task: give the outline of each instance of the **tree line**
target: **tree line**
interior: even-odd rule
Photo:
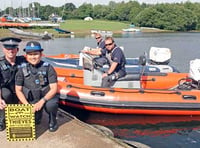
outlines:
[[[30,15],[32,14],[38,17],[42,18],[42,20],[48,20],[51,14],[55,14],[62,17],[64,20],[71,19],[82,19],[88,16],[92,17],[93,19],[110,20],[127,22],[135,25],[141,27],[152,27],[162,29],[178,31],[183,31],[200,30],[200,3],[193,3],[189,2],[181,3],[176,3],[168,4],[170,3],[156,4],[149,4],[143,3],[141,4],[136,1],[122,2],[117,3],[111,0],[108,5],[103,5],[99,4],[97,5],[93,5],[89,3],[83,3],[81,6],[77,7],[72,3],[67,3],[60,7],[54,7],[49,5],[43,6],[36,2],[34,3],[34,7],[30,3],[28,8],[18,8],[14,9],[9,7],[0,13],[8,13],[12,12],[13,16],[26,15]],[[24,12],[30,12],[28,13]]]

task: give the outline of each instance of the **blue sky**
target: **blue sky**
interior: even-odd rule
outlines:
[[[54,6],[60,6],[64,4],[65,3],[70,3],[70,2],[76,5],[77,7],[83,4],[83,3],[100,4],[106,4],[106,6],[109,2],[109,0],[99,0],[101,1],[95,0],[0,0],[1,2],[0,9],[5,9],[7,7],[11,6],[15,8],[16,8],[22,5],[22,6],[27,7],[29,3],[34,2],[34,1],[38,2],[42,5],[46,5],[48,4]],[[184,2],[189,1],[187,0],[136,0],[141,3],[143,3],[142,2],[150,4],[161,3],[169,3],[180,2]],[[120,2],[122,1],[127,2],[131,0],[112,0],[116,2]],[[200,0],[189,0],[191,2],[200,2]]]

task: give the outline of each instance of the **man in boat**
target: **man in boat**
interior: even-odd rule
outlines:
[[[113,85],[115,81],[122,77],[124,77],[126,74],[125,66],[126,62],[126,59],[123,50],[115,44],[114,39],[111,37],[107,37],[105,40],[105,45],[107,50],[106,53],[106,57],[108,61],[109,67],[108,71],[102,75],[102,87],[109,87]]]
[[[15,75],[18,70],[19,66],[20,65],[25,62],[26,62],[24,56],[16,56],[19,50],[18,47],[18,45],[21,41],[21,39],[17,38],[9,37],[4,38],[0,39],[1,44],[2,42],[2,47],[4,55],[5,56],[0,57],[0,131],[3,131],[5,128],[5,110],[6,104],[16,104],[18,103],[18,99],[15,92]]]
[[[59,98],[55,97],[57,90],[57,75],[53,67],[48,63],[41,60],[42,56],[42,52],[43,50],[41,47],[40,43],[35,41],[31,41],[29,42],[28,42],[24,50],[27,54],[25,56],[28,63],[22,65],[18,72],[17,73],[15,79],[15,85],[16,93],[19,99],[22,104],[33,104],[33,110],[35,113],[35,122],[36,124],[40,124],[42,116],[43,108],[44,108],[49,115],[49,131],[52,132],[56,131],[58,128],[57,120],[56,119],[58,108],[58,99]]]
[[[96,65],[94,66],[99,66],[101,67],[107,63],[106,52],[105,41],[103,39],[102,35],[99,33],[95,33],[94,36],[95,34],[95,38],[97,41],[97,48],[90,48],[90,50],[82,50],[82,53],[86,53],[92,55],[98,56],[99,57],[95,57],[93,60]]]

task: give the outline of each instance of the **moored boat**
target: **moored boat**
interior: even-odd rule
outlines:
[[[53,34],[51,34],[47,32],[42,33],[30,32],[25,31],[15,28],[9,28],[10,31],[15,34],[21,37],[27,38],[42,39],[52,39],[53,38]]]
[[[175,72],[175,73],[179,72],[176,68],[168,64],[171,57],[171,55],[166,54],[171,52],[168,51],[170,50],[166,50],[169,52],[165,52],[161,54],[165,56],[159,56],[159,58],[155,57],[154,54],[151,54],[151,59],[153,60],[149,60],[145,66],[140,65],[139,60],[139,58],[126,58],[126,70],[128,74],[136,74],[142,72],[140,71],[144,71],[144,75],[148,75],[149,80],[155,78],[156,76],[156,81],[164,81],[161,79],[165,78],[164,82],[170,75],[170,79],[174,82],[177,82],[172,80],[176,79],[177,81],[177,76],[180,78],[179,76],[183,77],[182,76],[182,74],[171,74]],[[79,83],[83,84],[83,58],[86,57],[92,61],[93,57],[90,56],[86,54],[80,54],[80,56],[75,54],[60,54],[58,55],[46,56],[42,59],[52,64],[56,70],[59,76],[66,78],[69,82],[75,83]],[[108,68],[107,64],[106,66],[103,66],[103,69],[106,71]],[[174,83],[173,84],[173,85],[168,85],[167,89],[168,88],[174,86]],[[172,76],[172,75],[177,75],[173,77]],[[166,77],[161,77],[161,76],[165,76]],[[97,65],[96,63],[93,64]],[[158,84],[159,86],[159,83],[155,83]],[[156,86],[158,85],[153,84]]]
[[[113,34],[113,32],[112,31],[100,30],[91,30],[91,34],[94,35],[96,33],[98,33],[105,37],[108,36],[112,36]]]
[[[84,60],[83,71],[84,78],[83,79],[83,84],[79,83],[72,83],[63,77],[63,80],[58,81],[59,87],[58,92],[60,99],[60,104],[77,108],[91,111],[118,114],[140,114],[163,115],[200,115],[200,90],[190,85],[192,81],[189,82],[188,73],[165,73],[165,75],[152,75],[154,74],[146,75],[145,73],[129,74],[115,82],[111,88],[101,88],[101,81],[102,71],[99,69],[93,67],[93,64],[87,64],[91,62],[91,61]],[[63,71],[63,75],[65,74]]]
[[[53,65],[56,70],[58,75],[61,79],[65,79],[69,82],[75,83],[79,83],[83,84],[83,79],[84,75],[83,71],[83,67],[80,63],[79,65],[80,61],[78,55],[68,54],[70,55],[65,55],[66,59],[52,58],[44,57],[43,60]],[[174,82],[176,83],[177,83],[177,81],[173,81],[174,79],[177,80],[177,76],[179,79],[182,78],[185,74],[174,72],[173,73],[172,67],[171,67],[168,65],[148,65],[144,67],[144,72],[143,77],[147,77],[145,78],[152,82],[152,83],[155,87],[158,86],[153,83],[156,82],[162,82],[167,80],[165,79],[170,79],[169,82],[173,82],[171,85],[167,85],[167,88],[170,87],[174,86]],[[130,63],[126,65],[126,70],[128,74],[135,74],[139,73],[143,70],[143,66],[138,64],[138,59],[128,59],[126,60]],[[106,66],[102,68],[106,70],[108,67]],[[164,69],[162,73],[161,71],[162,67]],[[146,83],[147,88],[150,83],[150,82],[147,85]],[[65,56],[63,55],[62,55],[63,57]],[[157,83],[158,85],[160,84],[158,83]]]
[[[77,108],[90,111],[110,113],[119,114],[140,114],[163,115],[200,115],[200,91],[195,89],[191,90],[177,90],[175,89],[171,90],[147,89],[133,88],[129,89],[123,88],[101,88],[92,86],[88,86],[83,84],[79,84],[64,82],[59,81],[59,90],[58,92],[60,96],[60,104]]]
[[[59,28],[55,28],[53,29],[59,33],[68,34],[73,34],[75,32],[73,32]]]
[[[172,72],[179,72],[179,70],[173,66],[169,65],[169,64],[171,57],[171,50],[168,48],[151,47],[149,53],[149,58],[146,57],[147,63],[146,61],[145,71],[148,72],[167,72],[165,73]],[[69,65],[70,63],[72,67],[78,67],[80,68],[83,64],[82,65],[83,59],[83,57],[87,57],[93,59],[96,57],[94,56],[89,55],[81,53],[80,54],[80,55],[71,54],[67,54],[51,55],[45,57],[47,58],[43,60],[46,60],[52,62],[59,67],[59,65],[65,66],[71,66]],[[141,66],[139,63],[139,57],[137,58],[126,58],[126,67],[128,68],[133,67],[131,68],[135,67],[135,70],[131,69],[132,72],[139,72],[137,71],[141,70]],[[130,70],[130,69],[127,69],[128,73]],[[97,65],[98,65],[98,63],[94,63]]]
[[[140,29],[132,28],[125,28],[127,29],[122,29],[123,32],[140,32],[141,30]]]

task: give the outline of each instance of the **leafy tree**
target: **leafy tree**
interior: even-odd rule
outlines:
[[[73,18],[73,11],[76,10],[76,6],[72,3],[67,3],[61,7],[62,9],[62,17],[65,21],[67,19]]]
[[[133,23],[138,26],[149,27],[156,27],[156,28],[180,31],[200,30],[200,3],[192,3],[188,1],[184,3],[175,3],[171,4],[167,3],[159,4],[147,4],[143,3],[141,4],[134,0],[134,1],[116,3],[115,1],[110,1],[108,5],[97,5],[93,6],[92,4],[88,3],[84,3],[77,8],[73,3],[67,3],[60,7],[54,7],[49,5],[41,6],[40,3],[34,2],[34,8],[31,2],[27,8],[20,7],[15,9],[11,7],[6,8],[5,10],[1,11],[1,13],[6,14],[11,14],[14,16],[31,16],[40,17],[44,20],[48,20],[50,15],[53,14],[63,17],[63,19],[82,19],[88,16],[92,17],[95,19],[102,19],[122,21]]]
[[[196,29],[200,30],[200,3],[195,3],[187,2],[183,4],[185,8],[186,8],[192,11],[193,13],[193,15],[195,15],[197,20]]]
[[[162,5],[158,5],[144,9],[136,18],[137,23],[141,26],[150,27],[154,27],[162,29],[172,30],[179,31],[183,31],[194,30],[196,27],[197,22],[197,18],[194,13],[190,10],[183,7],[183,6],[178,5],[160,4]]]
[[[135,19],[137,16],[143,9],[138,2],[134,1],[134,2],[131,1],[128,3],[130,6],[131,7],[129,16],[128,21],[130,21],[132,23],[136,24],[136,20]]]
[[[109,7],[104,5],[95,5],[93,8],[93,17],[97,19],[106,19],[104,18],[108,15],[106,14],[109,14]]]
[[[159,19],[161,15],[155,8],[151,7],[152,8],[146,8],[138,14],[136,18],[135,18],[137,23],[141,25],[139,26],[150,27],[156,27],[155,24],[155,20],[158,16]]]
[[[76,9],[74,14],[77,15],[77,18],[82,19],[89,16],[92,17],[93,17],[93,8],[92,4],[83,3],[85,4],[81,5],[78,9]]]

